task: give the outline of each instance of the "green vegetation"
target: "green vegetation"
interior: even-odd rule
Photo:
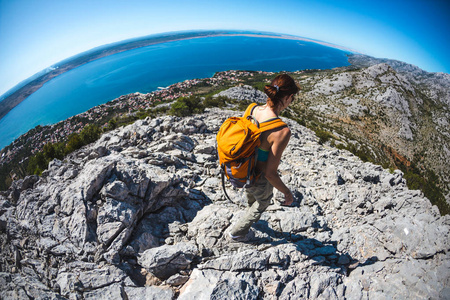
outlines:
[[[445,198],[442,191],[438,186],[438,178],[434,172],[430,170],[421,173],[415,165],[411,165],[408,169],[404,166],[401,168],[404,173],[404,177],[407,183],[409,189],[417,190],[421,190],[424,194],[430,201],[434,205],[438,207],[441,215],[445,215],[450,214],[450,207]]]
[[[316,128],[315,131],[316,134],[319,138],[319,143],[322,144],[323,144],[330,140],[333,136],[330,132],[327,131],[320,128]]]
[[[30,158],[27,169],[28,174],[30,174],[41,175],[43,170],[47,168],[49,161],[47,161],[42,152],[39,152]]]
[[[158,107],[151,110],[147,111],[149,117],[154,118],[162,115],[168,113],[169,109],[167,106],[162,106],[164,107]]]
[[[264,90],[265,86],[269,84],[268,82],[262,82],[261,81],[257,82],[251,83],[251,86],[260,91],[264,92]]]
[[[217,107],[222,108],[226,106],[227,105],[226,100],[227,102],[228,98],[223,96],[214,97],[210,95],[208,95],[203,101],[203,105],[206,107],[210,108],[211,107]]]
[[[370,155],[371,152],[367,147],[363,146],[357,147],[356,145],[352,144],[349,143],[346,147],[342,144],[340,144],[336,145],[336,148],[340,149],[344,149],[349,151],[360,158],[363,162],[370,162],[376,164],[382,165],[384,168],[385,166],[375,158]]]
[[[240,101],[239,101],[235,100],[237,101],[232,101],[233,104],[237,104],[237,106],[235,110],[240,111],[245,111],[247,107],[251,104],[251,101],[246,100]]]
[[[197,96],[192,96],[188,97],[182,97],[177,99],[175,103],[173,103],[169,112],[169,114],[176,116],[183,117],[191,115],[195,113],[201,113],[203,112],[205,107],[204,108],[203,102],[201,98]]]
[[[298,118],[293,115],[292,114],[289,110],[285,110],[281,112],[281,116],[287,118],[291,119],[295,121],[299,124],[303,126],[307,127],[305,120],[303,119]]]
[[[105,128],[107,131],[114,130],[116,127],[117,129],[117,119],[115,118],[113,118],[109,120],[108,123],[107,127]]]
[[[175,116],[183,117],[195,114],[204,112],[205,108],[220,107],[218,108],[226,107],[228,103],[236,105],[236,110],[242,111],[246,109],[246,107],[252,102],[245,100],[241,101],[241,100],[230,99],[226,97],[222,96],[214,97],[210,95],[204,97],[194,96],[186,97],[182,97],[178,99],[172,104],[170,109],[168,113]]]
[[[27,167],[27,174],[29,175],[33,174],[37,175],[41,175],[44,170],[47,169],[49,162],[56,158],[57,159],[63,159],[64,156],[86,145],[95,141],[100,137],[101,131],[99,127],[91,124],[84,127],[80,134],[74,133],[69,136],[66,143],[61,142],[57,143],[49,143],[45,145],[42,151],[38,152],[33,156],[29,159]]]

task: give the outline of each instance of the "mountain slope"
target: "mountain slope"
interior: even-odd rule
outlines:
[[[73,153],[63,161],[54,160],[41,177],[29,177],[17,182],[0,196],[1,254],[1,299],[28,298],[141,299],[145,298],[172,299],[288,299],[305,298],[309,299],[414,298],[444,298],[448,295],[450,272],[449,240],[450,216],[440,216],[438,210],[418,191],[407,190],[401,171],[390,172],[370,163],[364,163],[350,152],[319,144],[319,138],[310,130],[289,119],[285,120],[292,130],[292,136],[280,166],[282,177],[294,192],[296,200],[293,207],[280,207],[275,200],[254,228],[256,237],[250,244],[230,243],[224,238],[224,232],[240,215],[245,204],[240,193],[227,186],[234,202],[226,201],[221,190],[215,148],[215,134],[223,120],[237,112],[212,109],[201,115],[183,118],[168,116],[142,120],[103,135],[98,141]]]
[[[423,190],[432,203],[438,205],[442,214],[450,213],[450,176],[449,172],[450,138],[449,128],[450,118],[450,75],[442,73],[428,73],[414,66],[402,62],[359,55],[349,55],[352,66],[330,70],[307,70],[290,73],[299,81],[303,88],[296,106],[286,115],[315,130],[322,143],[328,140],[330,145],[350,150],[364,160],[379,164],[385,168],[400,169],[404,172],[409,187]],[[260,90],[275,74],[264,72],[229,71],[215,74],[213,78],[197,79],[173,85],[166,90],[143,95],[139,94],[124,95],[106,104],[52,126],[37,127],[26,134],[2,151],[0,174],[0,185],[4,190],[10,185],[11,179],[23,177],[27,170],[28,156],[42,150],[43,145],[56,139],[65,140],[71,133],[81,131],[86,124],[94,123],[103,127],[105,123],[120,120],[127,122],[146,114],[153,116],[158,114],[152,108],[156,100],[171,101],[183,95],[195,95],[197,102],[203,102],[199,97],[208,96],[226,88],[235,86],[239,83],[252,85]],[[231,99],[249,96],[256,97],[256,90],[235,88],[235,91],[223,91]]]
[[[446,192],[449,200],[450,182],[450,126],[450,74],[428,73],[405,63],[387,60],[386,63],[374,58],[351,56],[352,67],[330,70],[305,72],[297,77],[303,90],[293,110],[298,118],[303,119],[308,126],[322,128],[329,132],[334,139],[333,143],[355,148],[364,153],[367,159],[382,164],[386,167],[395,165],[405,170],[415,170],[425,176],[429,182],[438,185]]]

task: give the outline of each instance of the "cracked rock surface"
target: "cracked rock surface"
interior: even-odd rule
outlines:
[[[226,201],[222,191],[215,147],[215,135],[223,121],[238,112],[212,109],[201,115],[179,118],[170,116],[141,120],[103,135],[100,140],[75,152],[62,161],[54,160],[41,177],[34,176],[15,183],[11,189],[0,196],[1,255],[0,260],[0,299],[381,299],[448,299],[450,292],[450,216],[442,216],[419,191],[408,190],[400,171],[390,172],[370,163],[364,163],[349,152],[321,145],[313,132],[290,120],[285,120],[293,132],[279,168],[282,178],[294,192],[295,200],[293,207],[281,207],[278,202],[282,195],[276,193],[272,204],[253,227],[256,236],[248,243],[231,243],[225,239],[224,231],[239,218],[246,205],[242,193],[226,186],[233,202]]]

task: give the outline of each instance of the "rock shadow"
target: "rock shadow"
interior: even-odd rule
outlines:
[[[340,253],[337,249],[337,241],[320,241],[317,239],[307,237],[298,233],[293,233],[274,230],[266,220],[261,220],[253,225],[254,229],[261,232],[264,236],[260,237],[256,236],[251,242],[254,244],[259,244],[266,243],[275,246],[286,244],[293,244],[299,252],[306,256],[308,259],[313,260],[315,265],[320,265],[329,267],[335,269],[340,269],[344,275],[348,276],[350,272],[359,267],[374,264],[379,259],[375,256],[369,258],[364,261],[360,261],[352,257],[347,253]]]
[[[186,233],[188,228],[187,224],[193,220],[199,211],[212,202],[202,191],[191,189],[191,193],[186,197],[178,199],[170,204],[162,207],[157,210],[145,213],[138,221],[129,239],[120,252],[120,255],[122,263],[117,266],[125,271],[138,286],[144,286],[147,280],[145,274],[141,274],[141,267],[137,262],[137,257],[146,250],[162,246],[168,244],[176,244],[186,239]]]

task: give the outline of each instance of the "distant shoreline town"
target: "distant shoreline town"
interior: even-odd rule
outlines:
[[[252,72],[246,71],[235,71],[231,71],[219,72],[210,78],[186,80],[146,94],[138,93],[133,93],[121,96],[104,104],[96,106],[80,114],[76,115],[52,125],[42,126],[38,126],[18,138],[8,146],[0,151],[0,165],[10,162],[20,155],[24,158],[18,163],[23,163],[28,157],[42,150],[45,144],[50,143],[56,143],[65,139],[73,133],[80,133],[83,128],[88,124],[97,124],[104,128],[108,125],[108,121],[114,116],[119,117],[123,115],[136,113],[138,111],[145,111],[153,108],[159,103],[170,102],[181,97],[187,97],[193,95],[188,90],[198,86],[219,86],[227,84],[231,86],[241,83],[243,78],[251,77],[255,74],[263,74],[269,76],[274,73],[259,71]],[[28,152],[28,155],[23,155],[24,151]]]

